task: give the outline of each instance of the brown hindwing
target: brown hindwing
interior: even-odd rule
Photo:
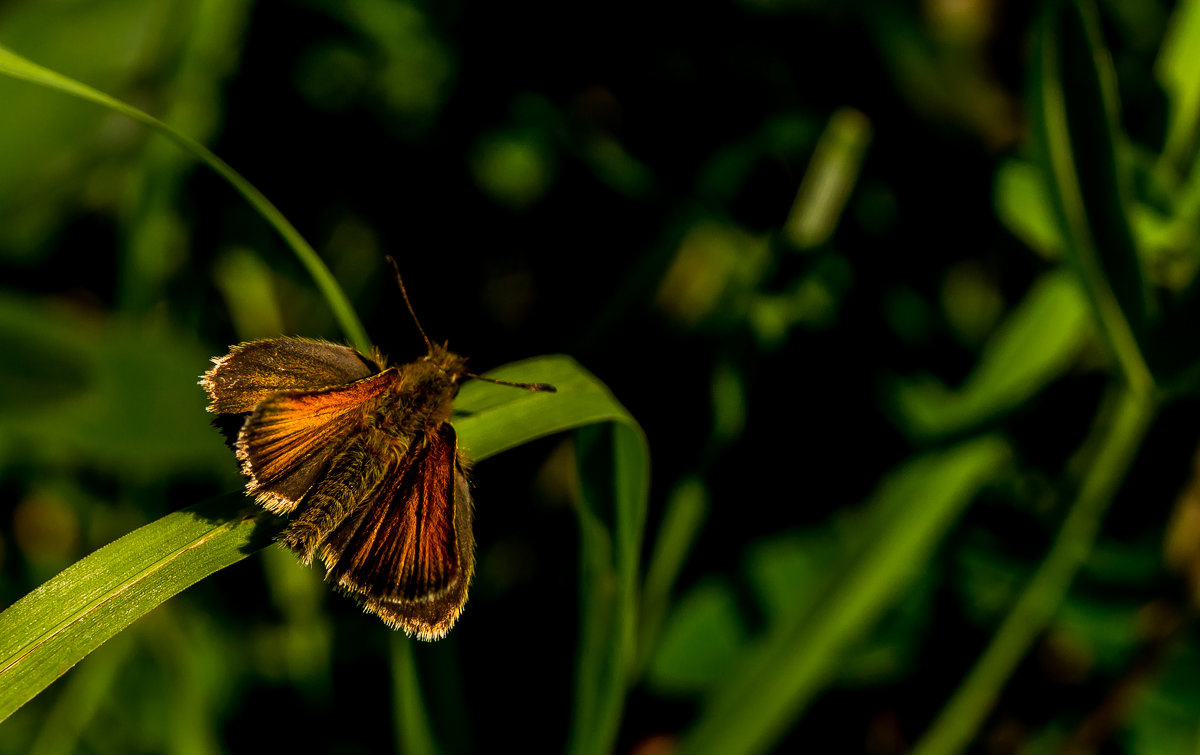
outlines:
[[[392,368],[347,385],[313,391],[294,391],[275,394],[259,403],[247,418],[238,436],[235,447],[244,474],[249,477],[248,490],[255,495],[263,506],[275,513],[287,513],[295,509],[300,500],[330,467],[330,462],[365,430],[376,401],[400,380],[396,370]]]
[[[458,456],[456,434],[449,423],[443,423],[425,437],[416,439],[408,450],[396,449],[381,480],[371,486],[357,516],[347,517],[320,548],[327,567],[327,578],[389,624],[427,641],[445,636],[460,615],[474,567],[474,544],[471,531],[472,503],[467,482],[465,461]]]

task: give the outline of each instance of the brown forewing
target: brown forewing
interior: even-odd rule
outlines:
[[[210,399],[208,411],[220,414],[239,414],[252,411],[259,403],[282,391],[307,391],[351,383],[380,371],[381,358],[374,354],[370,359],[349,347],[322,341],[297,338],[281,338],[249,342],[233,347],[227,356],[214,359],[215,365],[200,380]]]
[[[275,394],[259,403],[247,418],[238,436],[235,446],[243,471],[249,478],[248,488],[266,508],[276,513],[287,513],[293,510],[302,498],[322,477],[338,455],[367,429],[367,420],[377,400],[395,386],[400,377],[393,368],[349,384],[315,391],[293,391]]]
[[[362,601],[366,609],[379,615],[386,622],[424,639],[436,639],[448,632],[462,611],[473,570],[472,505],[466,475],[466,465],[458,455],[454,428],[445,422],[421,438],[416,438],[406,453],[394,453],[381,480],[373,485],[359,515],[347,519],[326,541],[321,551],[328,568],[327,578]]]

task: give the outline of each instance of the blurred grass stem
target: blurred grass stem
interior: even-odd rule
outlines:
[[[352,306],[334,277],[319,256],[297,230],[265,196],[245,178],[203,145],[148,114],[81,83],[38,65],[0,45],[0,74],[41,85],[111,109],[149,127],[170,139],[214,170],[242,195],[281,236],[307,270],[330,307],[344,334],[354,346],[365,353],[369,353],[372,345]]]
[[[390,658],[394,712],[392,719],[395,730],[396,752],[408,755],[435,755],[438,751],[430,725],[428,712],[423,699],[413,646],[414,640],[396,631],[390,638]]]

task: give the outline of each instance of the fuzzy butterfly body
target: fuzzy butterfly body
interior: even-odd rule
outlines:
[[[448,418],[461,381],[469,376],[463,358],[431,342],[428,354],[417,362],[389,368],[377,352],[368,357],[351,348],[322,341],[284,338],[255,341],[234,347],[200,380],[209,397],[208,411],[240,422],[233,445],[247,479],[247,489],[268,511],[292,517],[279,539],[308,565],[317,557],[326,565],[326,578],[389,625],[425,640],[439,639],[449,631],[462,611],[474,566],[473,505],[468,484],[469,462],[458,449],[456,434]],[[553,390],[548,386],[520,386],[535,390]]]

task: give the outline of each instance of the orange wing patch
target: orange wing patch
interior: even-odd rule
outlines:
[[[367,419],[380,397],[397,385],[400,378],[394,367],[351,384],[318,391],[278,393],[260,403],[248,417],[238,436],[235,446],[244,473],[249,477],[248,490],[253,493],[264,507],[275,513],[287,513],[293,510],[307,492],[322,476],[337,453],[367,427]]]

